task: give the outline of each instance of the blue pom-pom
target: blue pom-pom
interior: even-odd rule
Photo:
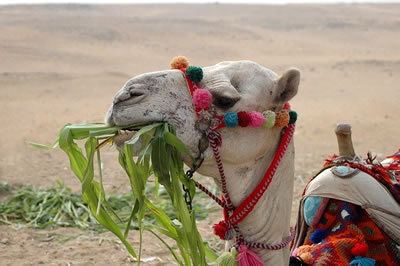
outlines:
[[[237,127],[239,122],[237,113],[235,112],[226,112],[224,116],[224,120],[226,127],[231,127],[229,128]]]
[[[318,229],[316,230],[311,234],[310,239],[314,244],[317,244],[321,242],[327,235],[327,231],[326,230]]]
[[[349,265],[352,266],[374,266],[375,264],[375,260],[370,258],[358,256],[351,261]]]

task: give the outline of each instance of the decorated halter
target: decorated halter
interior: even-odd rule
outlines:
[[[240,232],[238,224],[244,220],[250,213],[268,188],[293,136],[297,114],[295,111],[291,111],[289,103],[286,103],[280,111],[276,112],[269,110],[262,112],[251,111],[227,112],[222,115],[217,114],[210,91],[200,84],[203,78],[203,71],[201,67],[194,66],[190,66],[186,57],[178,56],[171,61],[171,68],[180,70],[184,75],[193,103],[197,118],[196,127],[203,133],[212,149],[217,165],[220,177],[222,194],[221,198],[219,198],[198,182],[193,180],[197,188],[203,191],[218,204],[223,208],[224,219],[213,226],[214,232],[219,237],[224,240],[235,240],[235,246],[239,251],[237,258],[238,266],[253,265],[251,266],[265,265],[255,252],[251,251],[251,248],[261,248],[271,250],[278,250],[287,246],[292,239],[293,231],[291,229],[291,235],[286,237],[279,243],[263,243],[247,241]],[[231,201],[227,188],[226,178],[219,151],[222,141],[221,135],[218,130],[225,127],[228,128],[243,127],[264,128],[268,129],[276,127],[282,130],[280,142],[270,165],[267,169],[263,178],[256,187],[239,206],[234,206]],[[189,170],[190,178],[194,171],[200,167],[200,164],[196,162],[196,166]],[[199,143],[199,147],[201,154],[208,147]]]

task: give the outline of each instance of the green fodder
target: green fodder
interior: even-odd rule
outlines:
[[[0,183],[0,192],[7,193],[8,197],[2,202],[0,202],[0,223],[13,225],[19,227],[23,226],[37,228],[44,228],[60,226],[67,227],[75,227],[83,229],[88,229],[103,232],[105,229],[97,223],[95,218],[91,214],[87,206],[83,201],[80,194],[74,193],[61,182],[50,188],[37,188],[30,186],[25,186],[16,188],[6,183]],[[130,207],[134,202],[131,192],[118,195],[112,195],[107,198],[110,206],[121,220],[121,226],[128,221],[131,213]],[[196,219],[201,220],[206,218],[211,205],[205,203],[207,199],[203,196],[194,205],[196,212]],[[171,217],[176,218],[166,193],[160,193],[158,201],[158,205]],[[154,219],[148,212],[143,219],[147,222],[154,225]],[[137,225],[132,222],[131,229],[137,229]]]
[[[28,186],[17,188],[12,188],[8,191],[12,194],[5,201],[0,203],[0,222],[7,224],[11,224],[25,226],[30,226],[36,228],[45,228],[51,226],[67,226],[83,228],[88,228],[95,223],[95,219],[91,216],[87,207],[82,201],[80,195],[70,192],[72,191],[60,183],[55,187],[47,189],[41,189]]]
[[[193,180],[188,180],[184,175],[182,156],[191,157],[186,147],[175,135],[174,129],[166,123],[156,123],[150,125],[123,129],[138,130],[132,138],[126,142],[119,154],[119,163],[125,171],[131,186],[132,202],[129,206],[129,218],[125,222],[113,208],[109,199],[103,187],[100,150],[104,143],[111,141],[118,133],[121,128],[117,127],[110,127],[103,124],[91,124],[67,125],[59,132],[58,145],[68,156],[71,169],[82,185],[82,198],[93,217],[105,228],[115,234],[125,246],[128,252],[140,262],[142,246],[142,233],[146,230],[155,235],[168,249],[179,265],[206,265],[216,259],[216,255],[203,240],[197,229],[196,219],[199,208],[190,211],[184,200],[182,186],[186,186],[190,192],[191,198],[195,199],[196,192]],[[139,247],[135,247],[129,242],[128,237],[132,224],[136,224],[139,231]],[[149,176],[154,176],[154,193],[147,193]],[[164,192],[169,204],[160,205],[160,196]],[[169,238],[175,242],[176,248],[169,246],[163,238]],[[77,140],[84,140],[85,144],[80,147]],[[148,215],[153,222],[145,221]],[[99,167],[94,166],[96,160]]]

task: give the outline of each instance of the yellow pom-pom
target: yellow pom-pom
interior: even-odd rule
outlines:
[[[283,128],[287,126],[289,122],[290,118],[290,116],[287,110],[280,110],[276,115],[275,126],[279,128]]]
[[[170,65],[171,69],[185,69],[189,66],[189,62],[187,58],[184,56],[175,56],[171,61]]]

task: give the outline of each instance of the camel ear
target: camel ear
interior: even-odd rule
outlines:
[[[292,68],[286,71],[285,71],[283,75],[278,79],[277,83],[277,87],[275,92],[274,101],[275,103],[280,104],[287,102],[294,97],[297,93],[300,80],[300,71],[297,69]]]

